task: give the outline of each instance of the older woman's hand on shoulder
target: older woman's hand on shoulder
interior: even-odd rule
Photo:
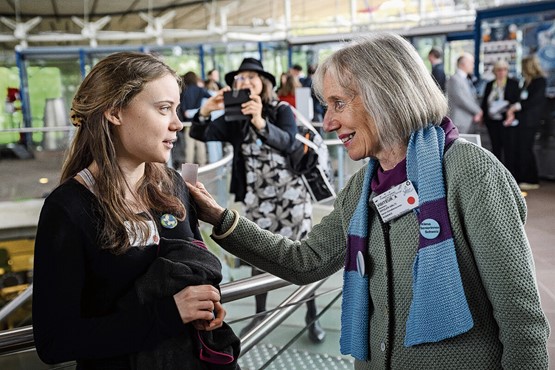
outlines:
[[[214,225],[220,220],[225,209],[219,205],[216,201],[207,190],[201,182],[198,182],[194,185],[187,183],[190,193],[193,197],[197,205],[197,214],[199,219],[212,225]]]

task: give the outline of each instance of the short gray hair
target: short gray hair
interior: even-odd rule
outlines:
[[[318,97],[323,100],[323,81],[326,74],[337,80],[338,84],[353,97],[359,94],[367,112],[376,124],[379,142],[384,148],[407,143],[411,133],[432,124],[439,125],[448,112],[447,100],[431,76],[418,53],[410,43],[396,34],[385,32],[380,32],[356,39],[331,55],[319,66],[313,80],[313,87]]]

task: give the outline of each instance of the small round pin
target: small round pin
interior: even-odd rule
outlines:
[[[436,220],[430,218],[423,220],[420,224],[420,232],[421,236],[429,240],[434,239],[439,236],[441,229],[439,224]]]
[[[178,222],[176,218],[176,217],[171,214],[163,214],[161,217],[160,221],[162,226],[165,228],[170,229],[172,229],[176,227]]]

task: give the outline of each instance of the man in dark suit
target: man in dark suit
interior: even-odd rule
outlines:
[[[445,93],[446,75],[444,70],[444,66],[442,58],[442,53],[439,48],[433,47],[428,54],[428,59],[432,66],[431,74],[434,79],[442,91]]]

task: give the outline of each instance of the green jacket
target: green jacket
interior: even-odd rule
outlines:
[[[461,276],[475,326],[467,333],[436,343],[423,344],[407,348],[403,344],[406,322],[412,298],[412,269],[418,245],[419,225],[416,215],[412,212],[383,225],[377,213],[371,214],[369,244],[370,259],[369,286],[371,300],[369,348],[370,360],[366,362],[355,361],[355,369],[458,369],[548,369],[547,341],[549,334],[548,322],[541,308],[531,250],[525,232],[526,206],[516,183],[507,170],[488,152],[463,140],[457,140],[443,157],[449,213]],[[230,252],[264,270],[297,284],[305,284],[322,279],[344,267],[348,227],[359,198],[366,166],[351,177],[346,186],[338,195],[332,212],[316,225],[305,240],[296,242],[260,229],[243,217],[234,231],[226,239],[216,241]],[[226,231],[233,223],[233,214],[229,211],[221,229]],[[386,244],[391,245],[391,252],[386,251]]]

